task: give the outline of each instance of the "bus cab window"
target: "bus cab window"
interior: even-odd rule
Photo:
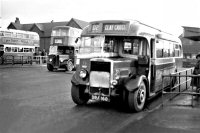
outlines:
[[[104,44],[104,51],[107,52],[113,52],[113,40],[106,40]]]
[[[134,39],[133,43],[132,54],[134,55],[138,55],[139,53],[139,40],[138,39]],[[140,49],[141,52],[140,53],[143,51],[141,50]]]
[[[127,42],[125,42],[124,45],[124,52],[123,50],[124,54],[132,54],[131,43]]]
[[[125,39],[124,41],[123,50],[123,54],[127,54],[138,55],[139,53],[139,40],[137,39],[131,40],[133,39]]]

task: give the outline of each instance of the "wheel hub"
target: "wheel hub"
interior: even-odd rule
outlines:
[[[145,93],[144,89],[140,88],[138,92],[138,102],[139,104],[144,103],[145,99]]]

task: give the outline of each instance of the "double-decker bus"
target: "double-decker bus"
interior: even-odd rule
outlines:
[[[23,61],[30,60],[31,57],[31,60],[34,53],[35,53],[35,49],[38,49],[39,47],[39,36],[38,34],[34,32],[18,30],[10,29],[0,29],[0,50],[2,55],[0,57],[0,64],[2,64],[6,61],[9,60],[13,60],[16,62],[21,62],[23,56]]]
[[[99,21],[91,22],[88,27],[84,29],[81,35],[81,42],[79,54],[77,57],[79,59],[77,68],[72,78],[71,83],[72,83],[71,92],[72,99],[76,104],[81,105],[86,104],[91,99],[93,100],[110,102],[117,98],[121,99],[126,108],[131,111],[140,111],[144,108],[146,101],[155,96],[162,90],[162,75],[172,73],[178,70],[181,65],[181,59],[183,55],[181,42],[178,37],[175,37],[167,33],[138,21],[105,20],[103,21]],[[164,88],[171,84],[174,85],[176,82],[176,78],[164,78]]]
[[[49,71],[53,71],[55,69],[60,68],[64,68],[68,71],[72,71],[75,67],[76,58],[76,54],[78,51],[78,43],[76,43],[76,39],[79,37],[80,37],[82,30],[80,29],[75,28],[67,26],[57,26],[52,29],[51,38],[51,42],[49,50],[48,60],[47,64],[47,68]]]

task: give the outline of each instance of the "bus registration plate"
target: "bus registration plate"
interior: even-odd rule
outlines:
[[[110,98],[106,96],[94,95],[92,95],[92,100],[103,101],[109,102],[110,100]]]

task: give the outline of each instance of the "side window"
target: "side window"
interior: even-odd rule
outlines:
[[[156,57],[158,58],[162,58],[163,56],[163,41],[161,40],[157,40],[155,45],[156,49]]]
[[[4,32],[2,31],[0,31],[0,36],[4,36]]]
[[[29,52],[29,48],[24,48],[24,52]]]
[[[17,37],[20,38],[24,37],[23,36],[23,34],[21,33],[17,33]]]
[[[17,52],[17,49],[19,48],[15,47],[12,47],[12,52]]]
[[[163,47],[164,45],[163,54],[164,57],[169,57],[170,51],[170,47],[169,42],[165,41],[164,40],[164,44]]]
[[[169,45],[170,53],[170,57],[174,57],[174,53],[175,55],[174,51],[175,52],[174,50],[174,46],[172,42],[170,42],[170,47]]]
[[[5,47],[5,52],[11,52],[11,47]]]
[[[180,55],[180,48],[178,44],[174,44],[175,52],[175,57],[181,56]]]
[[[32,48],[30,48],[29,51],[30,52],[34,53],[36,51]]]
[[[23,52],[23,48],[20,48],[19,46],[18,51],[19,52]]]
[[[29,38],[29,34],[23,34],[23,38],[28,39]]]
[[[8,31],[4,32],[4,35],[7,37],[12,37],[12,33],[10,32],[6,32]]]

